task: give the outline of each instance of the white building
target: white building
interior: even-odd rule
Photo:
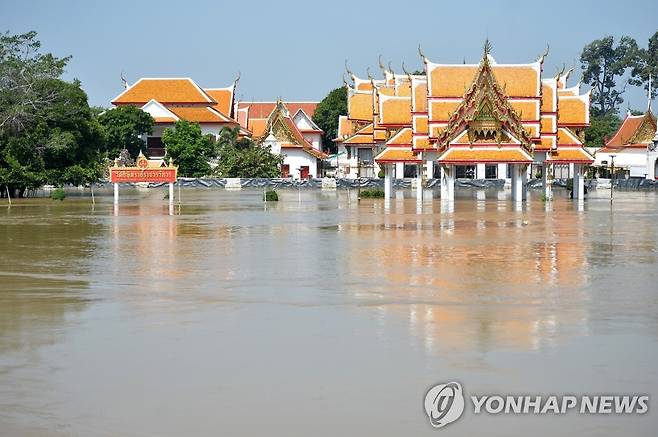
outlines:
[[[318,102],[284,102],[280,100],[276,102],[239,102],[236,106],[237,119],[243,128],[248,129],[257,143],[270,147],[273,153],[284,155],[284,161],[281,169],[282,177],[297,179],[307,179],[320,177],[322,160],[328,156],[321,149],[321,138],[323,131],[311,120]]]
[[[111,103],[118,107],[127,105],[139,107],[153,117],[155,124],[152,134],[145,134],[141,137],[145,142],[147,155],[152,158],[164,157],[165,149],[162,139],[165,129],[173,127],[176,121],[183,120],[199,123],[203,134],[210,134],[217,138],[221,130],[227,127],[233,128],[239,126],[238,122],[232,118],[233,112],[233,99],[236,82],[225,88],[214,88],[202,89],[190,78],[141,78],[132,85],[126,87]],[[243,135],[249,134],[243,130]]]
[[[658,179],[658,152],[655,147],[658,142],[658,132],[656,118],[648,109],[645,114],[635,116],[628,113],[616,133],[595,155],[595,166],[610,168],[614,161],[614,167],[625,172],[630,177],[649,179]]]

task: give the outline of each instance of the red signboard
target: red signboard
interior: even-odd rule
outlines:
[[[132,167],[122,167],[116,166],[110,168],[110,181],[113,183],[119,183],[123,182],[134,183],[140,182],[171,183],[176,182],[177,176],[177,167],[171,166],[167,166],[161,161],[150,162],[141,152],[136,161],[136,166]]]
[[[130,182],[134,183],[141,182],[176,182],[177,176],[177,168],[164,167],[160,168],[149,168],[127,167],[112,167],[110,170],[110,181],[113,183]]]

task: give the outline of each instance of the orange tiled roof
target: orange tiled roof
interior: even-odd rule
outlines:
[[[430,89],[431,96],[442,97],[461,97],[473,81],[479,65],[445,65],[428,63],[428,76],[431,84]],[[524,65],[498,65],[492,63],[492,71],[496,80],[505,91],[506,96],[525,97],[538,95],[539,71],[532,64]]]
[[[533,161],[533,158],[519,147],[517,148],[499,148],[495,146],[489,147],[474,148],[464,147],[450,147],[436,160],[445,163],[459,164],[466,163],[484,163],[488,162],[503,163],[528,163]]]
[[[387,141],[386,145],[389,146],[394,145],[401,146],[399,145],[410,146],[412,143],[412,129],[408,127],[401,129]]]
[[[420,157],[412,152],[410,148],[394,147],[388,147],[378,154],[374,159],[378,162],[419,162],[421,161]]]
[[[380,124],[401,125],[407,125],[411,123],[411,99],[408,97],[404,97],[386,96],[384,95],[379,97],[380,103],[379,107],[380,119]]]
[[[225,88],[208,88],[203,90],[214,99],[217,103],[213,108],[225,115],[230,116],[232,111],[233,97],[233,86]]]
[[[339,116],[339,121],[337,131],[337,135],[338,139],[346,138],[352,135],[355,131],[355,123],[349,119],[346,115]]]
[[[558,146],[558,150],[552,151],[549,155],[548,160],[555,163],[590,163],[594,162],[594,158],[584,149],[582,147],[564,148],[559,148]]]
[[[156,123],[175,123],[177,120],[175,118],[169,117],[154,117],[155,124]]]
[[[209,107],[193,106],[188,107],[165,105],[167,109],[181,119],[192,122],[205,123],[212,123],[235,124],[237,125],[238,123],[213,109]]]
[[[563,96],[558,99],[558,124],[586,125],[589,124],[588,116],[589,106],[588,108],[589,100],[584,96]]]
[[[557,136],[558,147],[565,145],[577,145],[582,146],[582,143],[578,137],[571,132],[566,128],[559,128]]]
[[[113,104],[144,104],[153,99],[161,103],[200,104],[216,104],[216,101],[206,93],[190,78],[142,78],[125,90],[114,99],[112,101]]]

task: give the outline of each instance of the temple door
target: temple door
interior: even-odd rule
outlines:
[[[309,177],[309,166],[301,166],[300,169],[300,178],[303,179],[308,179]]]
[[[281,172],[282,178],[288,178],[290,173],[290,169],[288,164],[283,164],[281,168]]]

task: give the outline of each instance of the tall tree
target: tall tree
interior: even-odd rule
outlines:
[[[34,31],[21,35],[10,35],[6,33],[0,36],[0,190],[4,196],[7,191],[21,197],[27,189],[36,188],[45,183],[60,185],[66,183],[82,183],[94,181],[101,175],[100,166],[104,141],[102,128],[89,109],[86,95],[77,80],[70,83],[59,79],[69,58],[57,58],[51,54],[40,53],[40,44]]]
[[[645,87],[643,88],[648,91],[649,81],[649,76],[651,75],[653,83],[651,97],[653,100],[658,94],[658,31],[649,38],[647,49],[640,48],[632,66],[631,75],[628,82],[633,85]]]
[[[165,130],[162,139],[167,151],[167,156],[171,158],[178,169],[180,175],[186,177],[199,177],[208,176],[211,172],[211,167],[209,161],[216,157],[216,145],[214,139],[209,135],[203,135],[199,124],[181,120],[175,123],[174,128],[169,128]]]
[[[54,102],[58,97],[56,89],[45,89],[40,85],[47,79],[58,79],[71,57],[58,58],[49,53],[40,53],[41,42],[36,39],[37,33],[33,31],[21,35],[11,35],[7,32],[0,36],[0,129],[10,130],[15,133],[20,132],[30,123],[34,121],[40,110]]]
[[[347,91],[345,87],[341,87],[331,91],[318,105],[313,116],[313,120],[324,132],[322,139],[323,149],[334,151],[335,147],[333,140],[337,137],[337,133],[339,116],[347,114]]]
[[[581,54],[580,60],[582,67],[583,81],[593,87],[592,108],[593,115],[604,115],[617,112],[618,107],[623,101],[623,94],[626,88],[618,89],[617,82],[632,65],[638,53],[638,47],[636,41],[630,37],[624,35],[616,46],[613,36],[607,36],[601,39],[596,40],[585,46]]]
[[[133,159],[137,157],[141,151],[145,151],[146,145],[143,140],[138,137],[142,134],[151,134],[153,130],[154,121],[150,114],[143,111],[139,108],[131,106],[120,106],[101,113],[98,118],[105,130],[106,146],[109,158],[116,158],[123,149],[127,149]]]

